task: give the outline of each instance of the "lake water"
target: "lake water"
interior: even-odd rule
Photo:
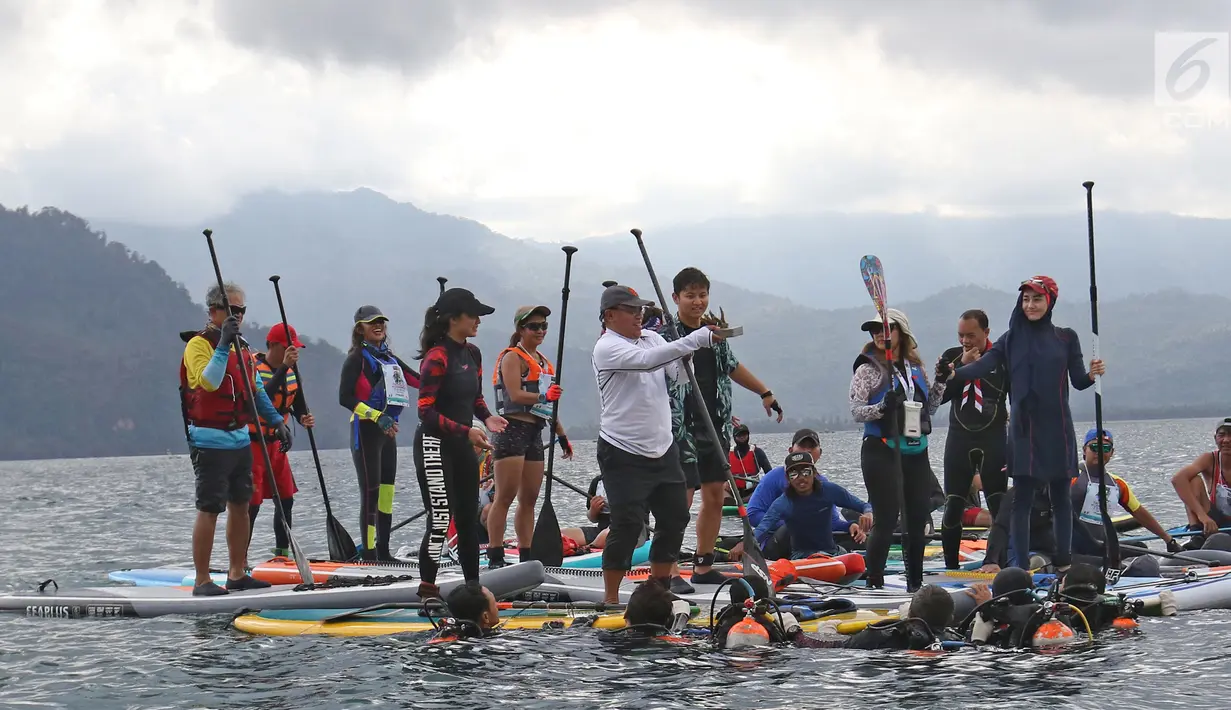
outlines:
[[[371,638],[256,638],[233,630],[229,617],[86,620],[33,619],[0,615],[0,708],[345,708],[378,705],[420,708],[724,708],[897,708],[901,707],[1220,708],[1231,706],[1231,611],[1209,611],[1142,620],[1139,634],[1107,637],[1094,646],[1055,655],[987,651],[926,658],[900,653],[781,649],[735,654],[718,653],[705,645],[687,647],[635,644],[597,632],[570,633],[512,632],[482,643],[427,646],[424,634]],[[106,584],[108,570],[187,562],[193,514],[192,473],[186,456],[0,463],[5,514],[0,519],[0,591],[27,590],[53,576],[61,586]],[[1132,484],[1139,498],[1167,526],[1183,523],[1182,507],[1169,485],[1170,474],[1212,446],[1212,421],[1187,420],[1111,423],[1118,447],[1113,469]],[[294,512],[298,540],[308,552],[324,551],[324,512],[304,436],[291,456],[300,487]],[[336,516],[356,535],[357,486],[348,451],[321,452]],[[824,435],[823,472],[862,497],[857,432]],[[394,520],[421,510],[408,449],[402,449]],[[560,476],[582,487],[597,473],[593,442],[577,442],[578,460],[557,463]],[[558,486],[553,497],[562,521],[580,522],[584,517],[582,498]],[[254,561],[272,546],[271,510],[263,510],[253,544]],[[790,441],[787,435],[756,435],[753,440],[779,461]],[[416,543],[424,528],[416,521],[394,535],[394,545]],[[932,460],[939,476],[944,430],[933,437]],[[214,565],[226,559],[220,524]]]

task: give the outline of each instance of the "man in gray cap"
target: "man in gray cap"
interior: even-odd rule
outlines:
[[[605,329],[593,348],[592,362],[600,394],[600,427],[597,457],[612,518],[603,557],[605,601],[617,604],[620,582],[631,567],[632,555],[648,512],[654,515],[656,527],[650,553],[651,574],[669,588],[672,567],[677,560],[690,515],[686,502],[684,475],[672,432],[668,380],[686,377],[680,362],[683,357],[722,340],[714,327],[702,328],[670,344],[655,332],[642,329],[644,310],[649,303],[628,286],[616,284],[606,287],[600,299],[600,317]]]

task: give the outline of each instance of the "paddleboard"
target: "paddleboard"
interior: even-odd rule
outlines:
[[[405,546],[395,555],[402,563],[333,562],[326,560],[311,560],[309,564],[316,582],[325,582],[334,577],[359,578],[370,576],[401,575],[417,568],[417,552]],[[142,586],[191,586],[195,581],[195,571],[186,566],[164,566],[166,567],[122,569],[109,572],[108,577],[111,581]],[[297,567],[289,558],[275,557],[254,566],[251,571],[252,577],[277,584],[298,584],[301,580]],[[563,568],[600,569],[602,554],[601,550],[564,559]],[[634,550],[633,566],[647,564],[651,542],[648,541]],[[224,584],[226,580],[226,571],[212,571],[211,577],[215,583]],[[515,550],[507,550],[505,559],[513,564],[520,560]],[[457,565],[452,562],[444,562],[440,570],[457,570]]]
[[[334,608],[358,608],[381,603],[418,601],[418,579],[396,581],[378,581],[322,588],[301,589],[293,585],[279,585],[264,589],[236,592],[218,596],[192,596],[192,587],[92,587],[59,589],[55,584],[46,582],[32,592],[0,595],[0,611],[20,612],[30,617],[58,618],[152,617],[170,614],[201,614],[233,613],[254,609]],[[480,580],[499,598],[512,597],[533,589],[545,578],[542,564],[534,561],[483,572]],[[443,595],[464,581],[460,573],[449,571],[439,574],[437,581]]]

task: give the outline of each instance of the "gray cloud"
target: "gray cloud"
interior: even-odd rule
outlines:
[[[453,0],[449,2],[389,0],[367,0],[361,3],[339,2],[332,0],[218,0],[215,9],[215,20],[228,39],[239,45],[284,55],[315,67],[331,60],[349,64],[389,66],[411,77],[426,73],[447,59],[457,48],[465,46],[481,51],[492,41],[492,31],[504,22],[520,20],[530,21],[589,14],[611,5],[590,0]]]
[[[257,3],[246,0],[218,0],[217,21],[230,40],[240,45],[282,54],[316,67],[328,60],[393,67],[409,75],[422,74],[444,62],[461,46],[481,50],[493,43],[493,30],[508,24],[527,24],[625,9],[634,15],[650,17],[669,5],[689,10],[695,23],[736,25],[745,30],[807,41],[805,20],[828,20],[852,31],[873,30],[888,59],[925,70],[950,74],[990,76],[1010,84],[1033,89],[1059,80],[1098,96],[1148,95],[1153,89],[1153,32],[1157,30],[1226,31],[1231,28],[1231,4],[1219,0],[1176,2],[1094,0],[1089,2],[1006,0],[878,0],[873,4],[834,0],[662,0],[661,4],[621,0],[590,2],[578,0],[457,0],[447,3],[376,0],[358,4],[316,0],[268,0]]]

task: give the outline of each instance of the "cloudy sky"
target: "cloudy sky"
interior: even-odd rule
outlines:
[[[1095,179],[1101,208],[1231,217],[1231,181],[1225,180],[1231,133],[1223,104],[1228,88],[1225,36],[1200,50],[1211,68],[1205,88],[1179,108],[1155,105],[1157,64],[1169,65],[1182,48],[1155,51],[1155,32],[1225,33],[1231,30],[1231,2],[825,0],[454,0],[75,0],[71,2],[0,0],[0,204],[56,205],[90,218],[184,225],[225,211],[243,194],[262,189],[349,189],[364,185],[429,210],[472,217],[515,237],[559,239],[730,215],[838,210],[937,211],[951,215],[1081,210],[1083,180]],[[1196,69],[1178,79],[1181,90],[1199,76]]]

